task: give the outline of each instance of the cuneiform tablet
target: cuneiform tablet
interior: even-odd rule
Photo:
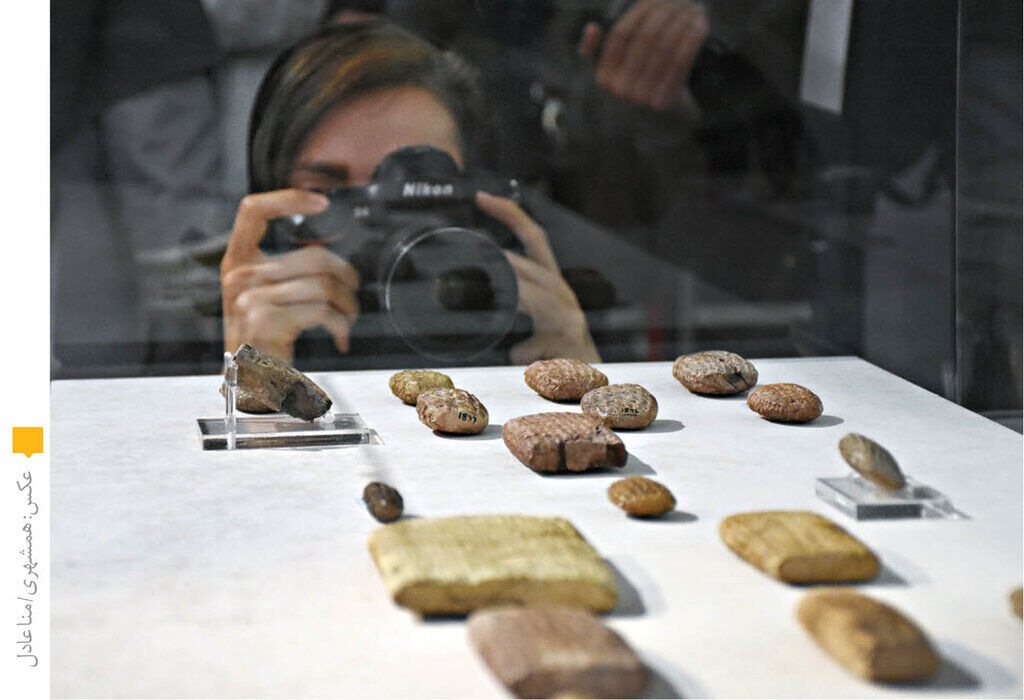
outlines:
[[[914,622],[892,607],[865,595],[850,590],[824,589],[809,593],[798,603],[796,611],[798,620],[817,643],[840,664],[855,674],[872,681],[891,682],[909,682],[925,680],[935,675],[939,668],[940,660],[927,638]]]
[[[749,408],[768,420],[786,422],[808,422],[816,419],[822,414],[823,406],[819,397],[808,389],[798,384],[786,383],[762,385],[751,391],[747,398],[747,404]]]
[[[476,397],[466,390],[450,388],[434,388],[421,393],[416,402],[417,414],[421,422],[434,430],[448,433],[473,434],[483,431],[488,424],[488,411]]]
[[[497,678],[516,696],[527,698],[576,697],[601,698],[640,698],[647,683],[647,673],[642,662],[622,638],[593,615],[583,610],[532,606],[494,608],[476,611],[468,619],[467,630],[471,643]]]
[[[510,452],[525,465],[537,472],[582,471],[595,468],[624,466],[627,459],[627,452],[620,438],[596,418],[578,413],[555,412],[526,415],[508,420],[503,427],[503,439]]]
[[[236,386],[235,403],[236,409],[245,413],[260,414],[274,413],[275,409],[272,408],[248,391]],[[223,382],[220,389],[221,396],[226,396],[226,386]]]
[[[287,364],[246,344],[242,344],[233,356],[237,367],[237,384],[239,389],[249,395],[253,402],[261,403],[274,411],[281,411],[307,421],[311,421],[326,413],[333,403],[327,393],[305,375]]]
[[[879,571],[879,560],[865,545],[827,518],[808,511],[763,511],[735,514],[723,519],[719,529],[720,535],[725,544],[739,556],[767,574],[782,581],[793,583],[815,583],[865,581],[873,579]]]
[[[876,442],[862,435],[855,433],[848,433],[839,442],[840,453],[844,459],[853,469],[872,482],[889,490],[900,490],[905,484],[905,479],[895,459],[886,449]]]
[[[558,401],[579,400],[591,390],[608,384],[607,377],[600,371],[581,361],[573,359],[557,358],[559,359],[539,360],[529,365],[524,373],[525,382],[532,389],[545,398]]]
[[[389,387],[394,395],[408,405],[416,405],[418,397],[421,393],[430,389],[441,387],[448,388],[455,388],[452,380],[446,375],[440,372],[425,370],[406,370],[395,373],[389,380]]]
[[[638,384],[615,384],[593,389],[583,396],[581,403],[581,409],[584,414],[596,417],[606,426],[613,429],[638,429],[647,427],[654,421],[658,413],[658,404],[654,396]]]
[[[404,520],[377,528],[369,537],[368,548],[379,572],[394,600],[398,605],[427,614],[462,614],[478,608],[504,604],[542,604],[583,608],[596,612],[607,612],[616,606],[617,594],[614,577],[607,564],[566,519],[558,518],[512,515],[488,515]]]
[[[609,500],[631,515],[642,517],[647,517],[661,515],[675,508],[675,500],[671,492],[663,485],[645,477],[633,475],[610,484],[607,492]]]
[[[672,370],[673,376],[692,393],[714,395],[729,395],[741,392],[755,385],[759,376],[754,365],[735,353],[719,350],[693,353],[681,356],[674,362]]]

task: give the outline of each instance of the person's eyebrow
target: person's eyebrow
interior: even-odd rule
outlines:
[[[348,167],[342,164],[316,161],[299,163],[295,169],[298,171],[308,172],[323,175],[346,183],[350,180],[350,175]]]

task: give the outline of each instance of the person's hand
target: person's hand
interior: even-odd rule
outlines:
[[[323,211],[329,203],[325,195],[298,189],[286,189],[246,196],[240,203],[221,268],[221,281],[225,350],[232,352],[243,342],[288,363],[292,361],[295,341],[303,330],[321,326],[330,333],[339,351],[348,353],[350,329],[359,312],[355,295],[359,282],[357,273],[349,263],[318,245],[276,256],[267,255],[257,247],[265,234],[269,219],[296,214],[312,215]]]
[[[595,69],[596,82],[603,89],[621,99],[659,110],[681,107],[692,108],[693,101],[686,86],[691,67],[708,33],[708,23],[704,6],[691,0],[642,0],[635,4],[618,20],[605,37],[600,25],[591,21],[584,28],[579,45],[579,54],[592,59],[600,52]]]
[[[565,357],[588,362],[601,362],[589,332],[584,314],[573,291],[562,276],[544,230],[517,205],[509,199],[479,192],[477,196],[477,205],[485,213],[509,227],[524,243],[526,257],[506,250],[506,255],[516,274],[519,292],[519,308],[533,319],[535,333],[527,340],[510,349],[510,359],[515,364],[526,364],[535,360]]]

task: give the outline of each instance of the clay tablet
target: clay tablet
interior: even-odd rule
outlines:
[[[441,387],[454,388],[452,381],[447,375],[439,372],[427,370],[405,370],[392,375],[389,381],[389,387],[394,395],[408,405],[416,405],[419,394],[429,389]]]
[[[874,554],[863,544],[827,518],[808,511],[765,511],[735,514],[723,519],[719,529],[721,538],[737,555],[774,578],[791,583],[811,583],[865,581],[873,579],[878,573],[879,563]]]
[[[577,413],[555,413],[535,414],[513,418],[503,425],[503,439],[510,452],[525,465],[538,472],[581,471],[604,467],[623,467],[627,459],[626,447],[615,433],[601,424],[596,418]]]
[[[610,485],[607,492],[609,500],[631,515],[642,517],[647,517],[661,515],[675,508],[675,499],[671,492],[663,485],[653,480],[635,475],[619,480]]]
[[[461,389],[437,388],[421,392],[416,403],[419,420],[432,429],[447,433],[468,434],[480,433],[487,427],[489,418],[487,410],[473,394]]]
[[[603,625],[594,615],[581,610],[546,607],[524,607],[520,608],[493,608],[474,612],[468,620],[467,631],[472,644],[494,674],[515,696],[528,698],[575,697],[602,698],[640,698],[647,683],[647,673],[641,661],[617,633]]]
[[[941,662],[925,635],[912,621],[895,609],[872,598],[850,590],[825,589],[809,593],[797,604],[796,613],[799,621],[819,645],[838,662],[850,671],[868,680],[887,682],[907,682],[924,680],[935,675]]]
[[[536,361],[529,365],[523,375],[528,386],[542,396],[551,400],[561,401],[568,400],[580,400],[588,391],[608,384],[607,377],[600,371],[583,362],[572,359],[553,359]]]
[[[611,429],[638,429],[648,427],[655,419],[658,412],[658,405],[655,397],[638,384],[615,384],[594,389],[585,394],[581,401],[581,409],[584,414],[594,416]]]
[[[881,445],[862,435],[855,433],[848,433],[839,441],[839,449],[845,461],[855,470],[867,479],[878,485],[890,490],[899,490],[905,485],[905,479],[897,463],[890,453]]]
[[[757,371],[751,363],[735,353],[719,350],[694,353],[681,356],[674,362],[672,370],[673,376],[692,393],[715,395],[727,395],[739,393],[755,385],[758,377]]]
[[[327,412],[332,404],[330,397],[317,385],[302,373],[272,356],[264,354],[247,344],[242,344],[233,356],[237,365],[237,383],[240,390],[247,393],[253,402],[264,405],[275,411],[281,411],[307,421],[312,421]]]
[[[618,597],[613,575],[606,563],[567,520],[559,518],[505,515],[408,519],[380,527],[369,536],[368,548],[379,572],[396,603],[424,614],[461,614],[478,608],[503,604],[542,604],[585,608],[597,612],[606,612],[614,608]]]
[[[768,420],[786,422],[808,422],[816,419],[822,414],[823,406],[819,397],[803,386],[790,383],[778,383],[760,386],[751,391],[747,398],[747,404],[749,408]]]

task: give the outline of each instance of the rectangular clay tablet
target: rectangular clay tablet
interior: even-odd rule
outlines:
[[[807,583],[863,581],[872,579],[878,574],[879,564],[877,558],[865,545],[827,518],[808,511],[765,511],[736,514],[723,519],[719,529],[720,535],[726,545],[742,558],[769,575],[786,582]]]
[[[542,604],[581,607],[597,612],[606,612],[615,607],[617,596],[613,575],[607,564],[566,519],[511,515],[492,515],[404,520],[378,528],[369,536],[368,549],[396,604],[427,614],[457,614],[503,603]]]
[[[596,418],[579,413],[551,412],[517,417],[506,421],[503,427],[503,440],[510,452],[525,465],[537,472],[582,471],[596,468],[624,466],[627,460],[625,447],[620,438]]]
[[[919,681],[933,676],[939,668],[939,660],[927,638],[915,624],[895,609],[869,597],[852,591],[827,589],[810,593],[799,602],[796,611],[799,621],[819,645],[849,671],[870,680],[889,682]]]
[[[607,627],[587,611],[545,607],[515,607],[480,610],[472,614],[467,624],[470,640],[492,671],[505,686],[519,697],[541,698],[562,697],[619,698],[640,697],[648,679],[641,661],[617,633]]]

